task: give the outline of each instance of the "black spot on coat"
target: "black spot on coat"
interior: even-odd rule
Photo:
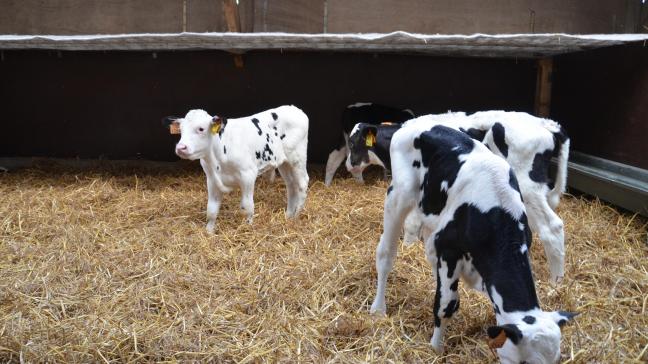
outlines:
[[[259,120],[256,118],[252,118],[251,120],[253,124],[254,124],[257,129],[259,135],[262,135],[262,131],[259,125]]]
[[[271,114],[273,119],[276,120],[278,119],[278,115],[276,113],[272,112]]]
[[[520,192],[520,190],[518,182],[516,177],[512,169],[509,169],[509,184],[515,191]]]
[[[444,317],[446,318],[448,318],[452,317],[453,313],[457,311],[459,308],[459,301],[457,300],[451,300],[446,307],[444,311],[445,312]]]
[[[536,182],[541,183],[548,183],[549,179],[548,175],[552,154],[552,149],[548,149],[541,153],[537,153],[534,157],[532,168],[529,174],[530,179]]]
[[[497,291],[503,298],[503,308],[504,312],[527,311],[539,307],[529,261],[528,254],[522,253],[519,248],[521,243],[529,245],[530,233],[525,215],[519,220],[512,217],[507,211],[500,207],[495,207],[484,213],[470,203],[465,203],[455,210],[452,220],[435,235],[435,249],[439,258],[447,263],[449,273],[456,265],[457,260],[467,253],[472,257],[472,264],[484,281],[487,288],[494,286]],[[518,226],[521,221],[525,227],[521,232]]]
[[[392,192],[393,188],[393,185],[390,185],[387,190],[387,195],[388,195]]]
[[[508,147],[505,140],[505,129],[501,123],[495,123],[492,128],[493,139],[495,144],[501,153],[505,158],[508,156]]]
[[[414,140],[414,148],[421,150],[422,164],[428,169],[421,185],[423,192],[419,205],[426,215],[433,214],[438,215],[445,206],[447,198],[447,192],[441,188],[443,181],[447,182],[448,189],[452,186],[463,163],[459,161],[458,156],[462,154],[470,153],[474,146],[473,140],[466,135],[456,130],[443,126],[435,126],[429,131],[423,133]]]
[[[532,316],[526,315],[522,320],[526,323],[530,325],[534,324],[536,322],[536,318]]]
[[[482,130],[474,128],[470,128],[467,130],[463,128],[458,129],[465,134],[466,134],[473,139],[482,142],[485,136],[486,132]]]
[[[412,167],[419,168],[420,168],[421,164],[422,163],[418,160],[414,160],[412,165],[414,166]]]

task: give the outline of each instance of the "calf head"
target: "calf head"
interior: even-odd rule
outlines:
[[[370,158],[369,153],[376,143],[377,127],[374,125],[363,123],[358,123],[353,128],[349,137],[349,152],[346,165],[347,169],[351,172],[360,172],[370,165]]]
[[[163,124],[171,128],[179,128],[181,136],[180,141],[176,144],[175,153],[180,157],[184,159],[194,160],[204,158],[210,151],[213,136],[218,133],[221,127],[222,120],[217,116],[213,117],[203,110],[196,109],[188,112],[184,118],[170,117],[163,118]]]
[[[490,338],[489,345],[492,349],[496,349],[502,364],[530,364],[557,363],[560,358],[561,327],[573,318],[576,314],[562,311],[550,312],[539,311],[534,314],[530,314],[520,318],[518,322],[511,323],[499,326],[488,327],[488,334]]]

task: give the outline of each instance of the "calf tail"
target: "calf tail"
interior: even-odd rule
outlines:
[[[559,202],[561,195],[565,191],[567,183],[567,172],[570,144],[570,140],[562,127],[561,127],[559,132],[554,133],[554,139],[555,143],[554,154],[558,159],[555,180],[553,189],[549,191],[548,198],[548,202],[552,209],[556,208]]]

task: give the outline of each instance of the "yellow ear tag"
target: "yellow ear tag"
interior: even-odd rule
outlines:
[[[220,130],[222,125],[222,121],[220,119],[216,122],[214,122],[211,124],[210,131],[212,135],[218,134]]]
[[[376,141],[376,139],[375,135],[371,132],[369,132],[366,137],[365,142],[366,146],[369,147],[373,147]]]

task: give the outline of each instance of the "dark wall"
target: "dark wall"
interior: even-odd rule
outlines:
[[[204,108],[210,113],[231,117],[242,116],[284,104],[296,104],[310,116],[309,162],[323,162],[340,135],[339,119],[344,106],[357,101],[373,101],[412,109],[419,114],[452,110],[474,111],[483,109],[532,110],[535,86],[535,67],[533,61],[429,57],[425,56],[324,53],[251,53],[243,56],[244,68],[235,68],[232,55],[218,51],[156,53],[156,59],[151,52],[82,52],[4,51],[0,67],[0,102],[3,118],[3,140],[0,144],[0,157],[29,156],[173,160],[172,148],[175,138],[160,126],[160,119],[167,115],[184,115],[189,108]]]
[[[563,124],[572,138],[571,149],[642,168],[648,169],[648,48],[641,43],[627,45],[566,55],[557,57],[555,61],[553,91],[552,117]]]

